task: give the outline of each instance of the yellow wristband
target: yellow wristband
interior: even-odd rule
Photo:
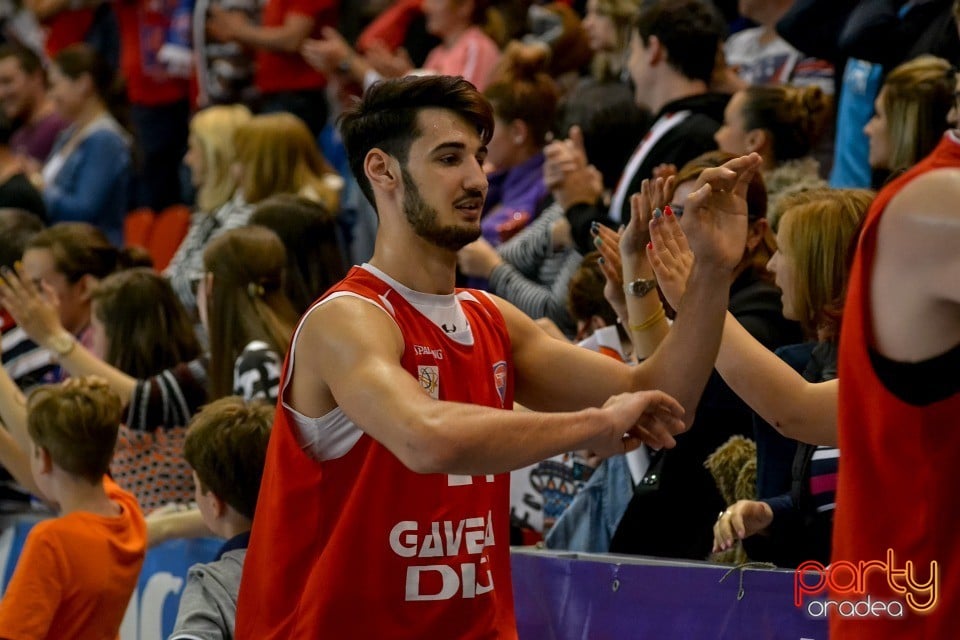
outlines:
[[[666,314],[662,305],[660,305],[656,311],[640,324],[630,324],[629,329],[633,332],[643,332],[653,327],[660,321],[666,318]]]

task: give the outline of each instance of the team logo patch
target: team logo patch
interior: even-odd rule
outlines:
[[[504,407],[505,401],[505,396],[507,381],[507,365],[505,361],[499,361],[493,365],[493,375],[496,389],[500,398],[501,407]]]
[[[418,368],[418,380],[422,388],[435,400],[439,399],[439,371],[437,366],[421,365]]]

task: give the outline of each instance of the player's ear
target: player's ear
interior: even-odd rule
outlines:
[[[396,189],[400,182],[400,175],[399,166],[395,158],[378,148],[374,148],[369,151],[364,161],[364,171],[373,188],[385,191],[391,191]]]

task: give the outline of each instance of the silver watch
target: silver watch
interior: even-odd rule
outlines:
[[[628,283],[624,284],[624,289],[625,293],[638,297],[643,297],[656,288],[657,284],[656,279],[652,278],[648,279],[640,278]]]

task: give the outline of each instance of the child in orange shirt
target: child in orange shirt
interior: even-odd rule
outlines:
[[[117,637],[124,613],[137,583],[146,549],[146,526],[136,499],[106,477],[116,441],[121,411],[120,399],[104,381],[93,379],[71,379],[59,385],[41,387],[31,394],[28,403],[27,429],[31,442],[30,465],[34,481],[45,498],[60,507],[60,517],[38,523],[30,532],[8,588],[0,603],[0,638],[12,640],[48,638],[98,639]]]

